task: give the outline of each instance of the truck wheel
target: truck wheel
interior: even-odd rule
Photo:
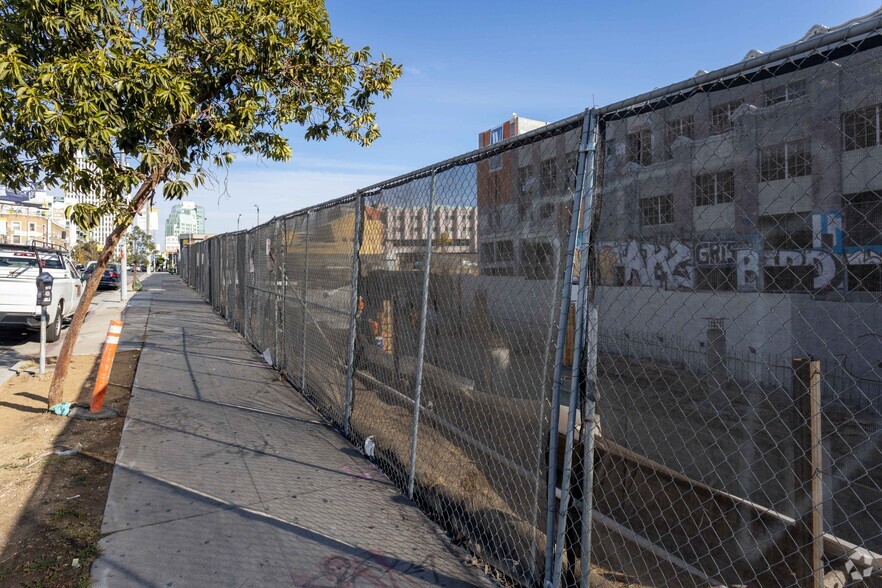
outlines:
[[[60,337],[62,325],[63,309],[63,302],[59,302],[55,318],[51,324],[47,326],[47,332],[46,336],[47,342],[56,342]]]

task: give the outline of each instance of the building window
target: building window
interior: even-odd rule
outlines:
[[[766,182],[811,175],[811,163],[810,142],[808,138],[762,149],[760,168],[761,181]]]
[[[863,192],[855,194],[844,195],[845,204],[844,211],[844,224],[847,235],[846,239],[849,246],[865,247],[870,246],[882,246],[882,192]]]
[[[15,244],[21,244],[21,237],[18,235],[13,235],[12,238],[12,243]]]
[[[531,166],[526,165],[518,168],[518,179],[519,189],[521,193],[527,192],[527,184],[532,177],[532,173]]]
[[[666,157],[671,158],[671,147],[677,138],[682,136],[690,139],[694,139],[694,120],[692,115],[665,122],[665,151]]]
[[[847,151],[860,149],[880,145],[880,105],[873,106],[843,113],[842,119],[845,141],[844,149]]]
[[[557,187],[559,175],[558,165],[556,159],[551,158],[542,161],[542,184],[546,191],[554,190]]]
[[[814,234],[811,219],[799,214],[786,214],[782,215],[776,215],[760,216],[758,220],[758,227],[763,237],[766,250],[796,250],[811,249],[813,245]]]
[[[500,241],[496,243],[496,256],[495,261],[502,262],[512,262],[514,255],[514,250],[512,241]]]
[[[29,228],[28,227],[29,232],[36,232],[36,223],[32,222],[30,222],[28,226]]]
[[[774,266],[766,265],[763,269],[765,280],[765,291],[782,293],[797,292],[805,292],[811,290],[813,286],[814,276],[815,271],[813,265],[796,265]]]
[[[878,292],[882,291],[882,266],[873,264],[848,264],[848,280],[849,290],[856,291],[861,291]]]
[[[801,98],[807,94],[807,85],[805,80],[798,80],[766,91],[764,95],[766,107],[776,104]]]
[[[633,162],[642,165],[650,165],[652,162],[651,133],[650,129],[642,129],[642,130],[634,132],[628,134],[628,148],[627,153],[629,162]]]
[[[673,194],[668,194],[659,196],[644,198],[640,200],[641,216],[641,220],[642,226],[653,226],[673,223]]]
[[[527,279],[547,279],[548,276],[554,273],[554,249],[551,243],[545,242],[536,242],[522,244],[522,261],[524,270],[524,274]]]
[[[736,289],[737,283],[737,275],[735,267],[729,267],[721,266],[719,267],[712,267],[696,268],[696,289],[704,291],[732,291]]]
[[[503,128],[504,127],[500,126],[490,131],[490,145],[492,145],[502,141],[503,139]]]
[[[733,128],[731,116],[734,111],[744,103],[744,99],[739,99],[713,108],[711,115],[711,134],[720,134],[728,132]]]
[[[729,203],[734,202],[734,172],[730,170],[698,175],[695,179],[695,206],[705,206]]]
[[[19,221],[12,221],[11,226],[12,224],[12,230],[15,231],[21,231],[21,222]]]

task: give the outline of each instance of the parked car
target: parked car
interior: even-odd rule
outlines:
[[[104,288],[119,289],[121,284],[121,278],[119,265],[115,263],[108,263],[102,276],[99,283],[99,288]]]
[[[54,279],[52,290],[52,302],[47,308],[47,340],[53,342],[60,338],[62,323],[72,317],[79,303],[83,289],[82,278],[65,250],[31,245],[1,245],[0,250],[0,327],[24,327],[31,330],[40,330],[41,307],[37,305],[37,292],[36,277],[43,272],[49,273]]]

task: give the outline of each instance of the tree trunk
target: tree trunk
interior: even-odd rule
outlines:
[[[155,175],[143,183],[130,202],[130,207],[133,213],[129,221],[117,225],[105,241],[105,246],[98,259],[92,275],[86,284],[83,294],[70,324],[56,363],[53,378],[48,395],[48,408],[63,401],[63,389],[73,351],[82,325],[92,300],[108,263],[116,247],[126,229],[130,226],[134,217],[153,193],[159,176]]]

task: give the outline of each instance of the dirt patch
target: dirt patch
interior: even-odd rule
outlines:
[[[46,411],[46,399],[54,365],[50,364],[46,374],[22,373],[0,386],[0,505],[0,546],[0,586],[88,586],[91,563],[98,554],[97,546],[111,476],[139,355],[138,350],[117,353],[108,387],[106,404],[120,410],[120,418],[98,421],[86,421],[55,416]],[[98,356],[78,356],[73,358],[65,387],[64,401],[88,404],[98,367]],[[72,455],[58,454],[66,450],[76,450]]]

